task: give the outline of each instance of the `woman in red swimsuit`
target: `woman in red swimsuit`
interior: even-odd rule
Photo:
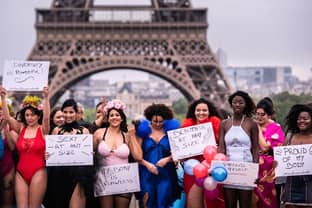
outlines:
[[[195,125],[205,123],[211,122],[216,140],[216,144],[218,144],[219,128],[221,120],[220,117],[221,117],[219,112],[213,104],[207,100],[202,98],[193,102],[189,107],[186,117],[182,123],[182,127],[186,127]],[[183,180],[184,184],[184,188],[186,195],[186,207],[188,208],[197,207],[201,207],[224,208],[224,199],[222,190],[219,186],[220,192],[218,197],[212,200],[204,197],[204,191],[202,187],[196,185],[194,176],[184,173],[184,178]],[[200,162],[204,160],[203,154],[198,156],[192,157],[193,159],[197,159]],[[184,160],[191,159],[188,158]]]
[[[44,156],[45,152],[45,142],[44,135],[48,133],[49,129],[49,121],[50,107],[48,95],[48,87],[44,87],[43,92],[43,112],[38,106],[40,99],[35,99],[37,98],[28,96],[23,102],[23,107],[20,113],[21,123],[10,116],[6,101],[6,90],[1,86],[0,88],[4,117],[12,129],[19,134],[19,137],[16,145],[19,155],[19,160],[17,166],[17,172],[15,178],[15,190],[17,207],[34,208],[38,208],[40,207],[45,193],[47,181],[47,173],[46,173]]]

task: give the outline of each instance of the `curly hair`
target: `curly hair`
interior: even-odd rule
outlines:
[[[122,121],[120,125],[120,130],[124,132],[128,132],[127,125],[127,118],[123,110],[122,109],[118,109],[113,107],[114,108],[110,108],[107,113],[106,115],[107,121],[105,122],[105,126],[109,127],[109,125],[110,125],[108,121],[109,119],[109,115],[112,110],[115,110],[120,114]]]
[[[243,98],[246,104],[244,109],[243,112],[246,116],[251,117],[254,112],[256,108],[255,104],[252,99],[247,92],[241,91],[236,91],[231,95],[229,96],[228,101],[232,108],[232,99],[233,101],[234,97],[239,96]]]
[[[187,112],[186,117],[187,118],[191,118],[195,120],[196,120],[195,111],[197,105],[202,104],[202,103],[207,105],[208,107],[209,113],[209,117],[213,116],[217,116],[217,117],[221,118],[221,116],[220,112],[215,106],[213,103],[203,98],[199,98],[201,99],[196,100],[190,104],[190,105]]]
[[[275,113],[274,109],[272,104],[274,103],[269,101],[265,98],[261,100],[257,103],[257,104],[256,108],[259,109],[259,108],[263,109],[266,114],[270,116],[274,115]]]
[[[40,110],[37,108],[31,105],[28,105],[24,107],[20,112],[20,121],[26,126],[28,125],[26,121],[26,117],[25,116],[26,110],[30,110],[33,113],[39,117],[38,122],[41,125],[42,124],[43,114],[42,110]]]
[[[153,116],[160,116],[165,120],[172,119],[173,117],[173,113],[171,109],[167,106],[163,104],[153,104],[149,106],[144,110],[144,116],[150,121],[152,120]]]
[[[301,112],[308,112],[311,118],[312,118],[312,108],[307,105],[303,104],[296,104],[292,106],[285,119],[286,132],[296,133],[300,132],[300,130],[297,124],[297,120]],[[312,127],[312,126],[310,127],[311,129]]]

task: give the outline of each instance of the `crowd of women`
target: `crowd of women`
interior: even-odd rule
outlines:
[[[139,162],[140,192],[135,193],[140,207],[159,208],[179,207],[198,208],[204,207],[219,208],[245,207],[276,208],[282,205],[288,207],[312,207],[312,175],[289,176],[283,180],[275,177],[275,169],[277,164],[274,159],[273,152],[274,147],[285,145],[293,145],[312,144],[312,106],[307,104],[297,104],[292,106],[285,118],[285,132],[275,120],[275,111],[272,100],[267,97],[262,99],[255,105],[253,100],[246,92],[238,91],[229,96],[228,101],[233,113],[225,116],[211,101],[201,98],[190,104],[185,118],[181,123],[174,118],[174,114],[169,107],[163,104],[152,104],[144,110],[144,119],[133,121],[131,125],[127,125],[127,118],[125,112],[126,105],[120,100],[107,101],[103,99],[96,107],[96,117],[94,122],[86,127],[77,118],[78,106],[75,100],[71,99],[66,100],[60,107],[55,107],[50,113],[49,94],[48,86],[43,89],[43,99],[33,96],[26,96],[18,112],[14,113],[13,108],[7,98],[7,91],[0,86],[1,103],[0,108],[0,127],[1,131],[0,146],[0,207],[19,207],[23,208],[58,207],[85,208],[83,207],[128,208],[134,193],[124,193],[94,197],[94,188],[102,184],[98,174],[101,167],[126,164],[130,162]],[[219,154],[224,153],[229,161],[233,161],[259,163],[259,170],[256,188],[239,186],[230,184],[217,186],[218,195],[212,198],[206,196],[204,188],[197,183],[194,176],[186,173],[177,175],[177,167],[183,167],[183,163],[188,159],[205,160],[203,154],[178,161],[173,160],[167,131],[200,124],[211,122]],[[80,135],[82,134],[93,134],[94,165],[86,166],[64,166],[46,167],[45,162],[50,156],[47,150],[45,140],[46,135]]]

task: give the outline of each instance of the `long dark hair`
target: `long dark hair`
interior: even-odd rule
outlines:
[[[116,110],[120,115],[122,119],[122,121],[120,125],[120,127],[121,131],[126,132],[128,132],[127,125],[127,118],[123,110],[122,109],[118,109],[113,107],[114,108],[110,108],[107,113],[106,116],[107,120],[106,122],[106,126],[109,127],[109,125],[110,125],[108,121],[109,115],[112,110]]]
[[[40,109],[34,107],[31,105],[26,105],[20,112],[20,121],[26,126],[28,125],[26,121],[26,117],[25,116],[26,110],[30,110],[33,113],[39,117],[38,122],[41,125],[42,124],[43,114],[42,110],[38,110]]]

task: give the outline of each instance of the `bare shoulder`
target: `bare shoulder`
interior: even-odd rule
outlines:
[[[105,128],[100,128],[96,130],[93,135],[95,136],[93,137],[99,138],[97,137],[102,137],[104,133]]]

